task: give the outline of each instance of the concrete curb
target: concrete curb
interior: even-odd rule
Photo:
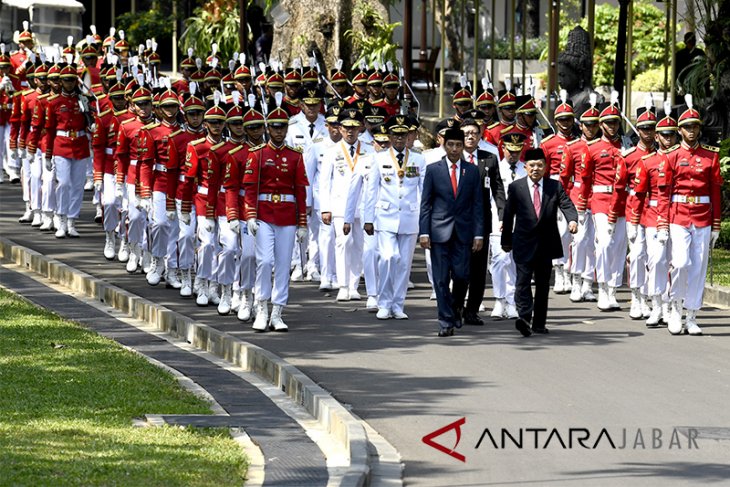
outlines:
[[[706,285],[704,290],[703,301],[706,304],[722,308],[730,308],[730,289],[725,287]]]
[[[326,391],[297,369],[273,353],[202,324],[180,314],[37,252],[0,237],[0,259],[9,260],[27,270],[41,275],[72,290],[99,301],[136,319],[142,320],[159,330],[186,341],[196,348],[209,352],[231,363],[257,375],[267,382],[282,390],[291,400],[305,408],[328,433],[345,451],[350,465],[335,479],[330,479],[329,485],[335,485],[360,487],[370,484],[371,469],[367,434],[362,424]]]

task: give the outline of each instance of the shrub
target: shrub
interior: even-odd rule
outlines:
[[[664,70],[662,66],[657,68],[650,69],[636,76],[632,84],[632,88],[634,91],[657,92],[663,91],[664,87]],[[671,78],[671,73],[668,74]]]

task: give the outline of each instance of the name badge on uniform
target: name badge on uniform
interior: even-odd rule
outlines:
[[[318,143],[323,141],[323,138],[322,137],[318,137],[318,138],[313,139],[313,143]]]
[[[275,166],[275,162],[271,159],[267,159],[264,164],[267,166]]]
[[[294,137],[299,138],[304,138],[304,136],[302,135],[297,135]]]
[[[486,189],[490,188],[490,180],[489,176],[488,176],[484,178],[484,188]]]

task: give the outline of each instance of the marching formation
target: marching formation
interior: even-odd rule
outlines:
[[[154,39],[134,49],[114,28],[104,40],[94,31],[79,43],[36,49],[28,24],[18,37],[19,49],[12,54],[0,45],[0,159],[10,182],[21,184],[26,211],[18,220],[60,238],[76,238],[84,191],[93,191],[96,219],[105,231],[104,258],[121,262],[128,273],[143,273],[150,286],[162,283],[201,306],[215,305],[220,315],[232,313],[259,332],[288,330],[282,314],[289,298],[289,281],[313,281],[341,301],[362,300],[378,319],[409,319],[404,308],[416,243],[426,249],[427,270],[438,304],[439,336],[451,336],[461,325],[481,325],[486,276],[490,273],[495,301],[491,317],[532,321],[532,300],[522,297],[511,245],[503,247],[504,211],[509,188],[541,160],[547,177],[559,182],[577,210],[577,223],[564,203],[557,215],[563,257],[553,259],[554,293],[569,293],[571,302],[594,301],[601,312],[621,309],[616,293],[625,281],[631,290],[630,317],[653,327],[666,323],[671,334],[702,334],[695,317],[701,306],[709,252],[719,236],[722,184],[717,149],[698,143],[703,122],[689,95],[684,106],[656,111],[650,100],[636,112],[636,146],[630,148],[621,129],[622,114],[616,95],[601,105],[595,93],[587,106],[574,107],[564,94],[554,114],[554,130],[544,129],[536,122],[540,109],[532,86],[513,90],[509,83],[497,93],[486,78],[477,97],[464,79],[453,97],[454,115],[436,125],[436,147],[425,150],[419,139],[418,102],[409,86],[391,65],[362,66],[349,78],[340,62],[327,74],[312,57],[307,68],[298,58],[286,69],[278,61],[252,66],[241,56],[221,60],[215,44],[203,59],[190,50],[180,66],[181,79],[163,77]],[[541,215],[537,183],[534,210]],[[548,330],[532,322],[534,332]],[[463,253],[457,241],[469,245]]]

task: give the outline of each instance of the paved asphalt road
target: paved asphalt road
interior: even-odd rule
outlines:
[[[102,256],[102,234],[97,224],[81,223],[82,239],[59,241],[16,222],[21,210],[18,186],[0,185],[0,235],[59,259],[270,350],[294,364],[367,421],[399,450],[405,463],[405,483],[420,486],[527,484],[544,485],[696,485],[700,483],[727,483],[730,478],[730,311],[707,308],[698,315],[705,337],[670,336],[666,328],[650,329],[627,317],[629,293],[623,289],[619,296],[625,310],[600,314],[592,304],[573,304],[564,296],[551,295],[549,321],[550,335],[523,339],[508,321],[487,321],[486,327],[466,327],[449,340],[436,338],[435,303],[430,301],[422,254],[418,250],[412,277],[418,288],[410,292],[406,305],[409,321],[379,321],[364,309],[364,302],[340,304],[310,283],[294,283],[285,317],[291,331],[287,334],[256,334],[232,317],[219,317],[213,308],[197,308],[191,300],[181,300],[174,291],[146,285],[142,275],[129,276],[120,263],[108,263]],[[423,443],[422,436],[465,417],[458,440],[453,429],[433,440],[465,456],[464,463]],[[502,447],[503,430],[517,438],[522,430],[522,448],[508,439]],[[87,202],[82,216],[88,223],[93,215]]]

